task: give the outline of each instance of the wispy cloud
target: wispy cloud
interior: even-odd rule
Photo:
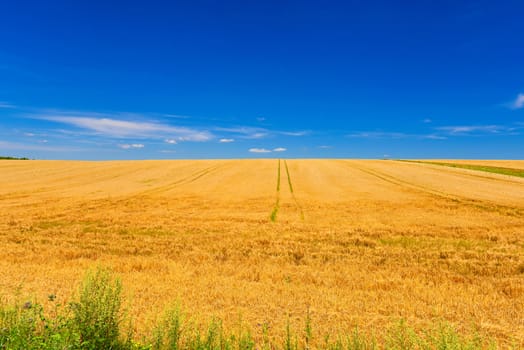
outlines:
[[[283,135],[290,136],[296,136],[296,137],[309,135],[310,133],[310,131],[305,130],[303,131],[280,131],[279,133]]]
[[[121,119],[117,119],[117,116],[103,117],[87,115],[79,116],[75,115],[71,116],[53,115],[38,115],[33,118],[70,125],[80,129],[87,130],[96,134],[117,138],[162,138],[169,135],[169,139],[179,141],[207,141],[213,138],[212,134],[205,130],[198,130],[193,128],[179,127],[153,121],[140,121]]]
[[[497,125],[461,125],[457,126],[446,126],[435,128],[438,130],[450,135],[460,135],[483,134],[497,134],[513,132],[515,128],[505,126]]]
[[[281,135],[288,136],[292,136],[296,137],[309,135],[311,132],[306,130],[300,131],[286,131],[272,130],[264,128],[244,126],[238,127],[219,127],[215,128],[216,131],[229,133],[233,134],[237,134],[239,138],[248,139],[259,139],[274,136]]]
[[[22,135],[29,137],[33,137],[36,135],[33,133],[27,132]]]
[[[0,101],[0,108],[12,109],[16,108],[16,106],[12,104],[6,102]]]
[[[287,151],[287,149],[282,147],[278,147],[278,148],[273,149],[273,152],[283,152]]]
[[[85,151],[85,149],[81,149],[72,147],[57,147],[40,145],[28,144],[20,143],[16,142],[0,141],[0,149],[6,150],[21,151],[35,151],[56,152],[60,152],[81,151]]]
[[[426,124],[432,123],[432,119],[428,118],[426,118],[421,121]]]
[[[371,131],[365,131],[363,132],[358,132],[352,133],[347,135],[347,137],[354,138],[375,138],[379,139],[384,138],[394,138],[396,139],[408,137],[409,135],[404,133],[398,132],[393,132]]]
[[[234,139],[230,138],[223,138],[219,140],[219,143],[231,143],[235,141]]]
[[[443,140],[447,139],[447,137],[440,135],[434,134],[431,134],[427,135],[423,135],[422,137],[423,139],[438,140]]]
[[[519,109],[524,108],[524,93],[519,93],[517,97],[513,102],[511,105],[511,108],[514,109]]]
[[[174,139],[165,139],[165,143],[172,144],[177,144],[178,142]]]
[[[419,139],[442,140],[447,139],[447,136],[441,135],[444,130],[438,127],[438,132],[434,132],[429,134],[413,134],[398,132],[367,131],[361,132],[356,132],[346,136],[352,138],[375,139]],[[327,148],[322,146],[318,148]]]
[[[271,150],[270,150],[263,148],[252,148],[248,150],[250,151],[248,152],[255,153],[271,153]]]
[[[217,131],[235,134],[239,135],[238,137],[246,139],[258,139],[266,137],[270,135],[269,130],[263,128],[249,127],[232,127],[230,128],[218,127],[214,129]]]
[[[325,145],[321,145],[317,147],[320,149],[331,149],[332,147],[333,146]]]
[[[352,138],[375,139],[416,139],[439,140],[444,140],[454,136],[471,136],[494,135],[514,135],[518,134],[520,128],[516,126],[492,125],[457,125],[453,126],[449,126],[435,127],[431,133],[412,133],[395,132],[373,131],[368,131],[354,132],[345,136]]]
[[[117,147],[127,150],[128,149],[141,149],[145,147],[144,144],[121,144]]]
[[[163,114],[161,115],[167,118],[182,119],[189,119],[192,117],[183,115],[169,114]]]

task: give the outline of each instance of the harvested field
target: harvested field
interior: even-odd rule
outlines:
[[[61,301],[68,299],[87,269],[100,264],[111,267],[121,278],[139,334],[149,327],[158,313],[177,299],[192,316],[207,321],[214,315],[224,320],[226,327],[233,327],[242,319],[257,335],[257,325],[268,323],[275,330],[284,330],[287,319],[302,328],[308,308],[317,334],[332,333],[358,325],[363,332],[377,332],[401,318],[419,330],[442,320],[468,331],[474,327],[505,344],[515,341],[524,347],[524,178],[428,164],[375,160],[288,160],[132,161],[94,162],[55,161],[0,161],[0,294],[7,303],[19,296],[33,295],[43,301],[53,292]],[[474,164],[524,168],[523,161],[470,161]]]

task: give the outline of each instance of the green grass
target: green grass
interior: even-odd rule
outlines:
[[[486,172],[507,175],[520,177],[524,177],[524,170],[522,169],[511,168],[490,166],[482,165],[468,164],[464,164],[441,162],[424,161],[406,160],[400,160],[400,161],[417,163],[438,165],[442,166],[446,166],[456,168],[461,168],[466,169]]]
[[[249,329],[239,326],[238,330],[230,331],[224,329],[220,320],[214,320],[204,327],[188,319],[179,306],[167,310],[149,336],[137,341],[129,330],[133,329],[133,325],[122,311],[121,282],[108,270],[99,268],[87,274],[80,288],[77,300],[61,306],[54,295],[49,295],[49,301],[54,302],[54,308],[45,312],[41,305],[30,301],[10,306],[0,306],[0,349],[31,349],[134,350],[276,350],[308,350],[315,349],[338,350],[409,349],[498,349],[497,343],[475,333],[463,335],[458,332],[449,324],[439,324],[432,328],[418,333],[403,321],[398,322],[387,329],[383,338],[379,339],[355,328],[343,334],[316,336],[313,323],[308,310],[304,329],[298,332],[294,331],[288,321],[283,341],[272,340],[268,325],[263,326],[261,335],[254,337]]]
[[[276,202],[272,211],[270,215],[270,219],[272,222],[276,222],[277,216],[279,209],[280,205],[279,204],[279,198],[277,198]]]

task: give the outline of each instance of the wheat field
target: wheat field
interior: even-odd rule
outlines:
[[[147,330],[161,311],[178,300],[190,316],[204,321],[217,316],[230,328],[243,321],[256,333],[262,323],[276,330],[284,330],[287,320],[300,329],[309,310],[317,334],[335,333],[358,325],[362,331],[379,334],[390,323],[403,319],[418,330],[444,320],[463,330],[477,329],[505,344],[515,342],[524,346],[524,178],[428,164],[381,160],[266,160],[134,161],[86,162],[68,161],[0,161],[0,296],[5,303],[22,296],[33,296],[44,302],[50,293],[65,303],[71,296],[86,270],[100,264],[112,268],[122,279],[130,314],[136,321],[138,336]],[[524,161],[471,162],[477,164],[524,168]]]

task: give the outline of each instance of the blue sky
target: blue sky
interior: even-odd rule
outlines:
[[[522,43],[524,3],[520,1],[169,1],[19,1],[0,3],[0,155],[23,156],[41,159],[116,159],[305,157],[382,158],[451,158],[522,159],[524,155],[524,47]]]

